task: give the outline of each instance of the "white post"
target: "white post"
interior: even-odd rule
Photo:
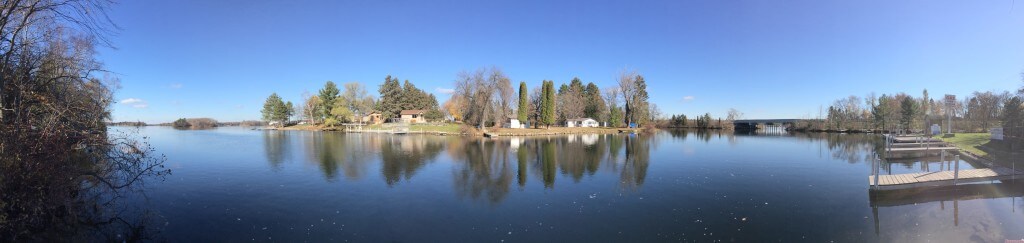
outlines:
[[[946,154],[945,150],[942,150],[940,153],[940,163],[944,164],[945,162],[945,154]]]
[[[879,158],[877,154],[876,153],[873,159],[874,165],[875,178],[874,176],[874,185],[876,189],[879,187],[880,168],[880,164],[881,160]]]
[[[954,180],[953,184],[956,185],[957,183],[958,178],[959,162],[960,160],[959,155],[957,155],[955,156],[954,167]]]

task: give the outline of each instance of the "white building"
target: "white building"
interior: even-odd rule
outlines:
[[[525,128],[525,124],[521,123],[518,119],[509,119],[509,122],[503,127],[508,128],[518,129]]]
[[[574,119],[568,119],[566,122],[566,127],[598,127],[599,123],[595,120],[590,118],[578,118]]]

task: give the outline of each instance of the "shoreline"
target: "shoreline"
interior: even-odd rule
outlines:
[[[250,130],[271,131],[304,131],[327,132],[362,133],[379,133],[400,135],[403,134],[419,134],[443,136],[491,137],[507,136],[514,137],[542,136],[553,135],[594,135],[628,133],[639,133],[647,130],[643,128],[608,128],[578,127],[572,128],[562,127],[540,128],[524,128],[520,129],[502,128],[492,128],[481,131],[473,127],[471,132],[456,132],[442,131],[420,130],[413,129],[403,132],[393,132],[392,130],[380,129],[358,129],[348,130],[341,128],[323,128],[310,126],[297,127],[296,126],[279,128],[273,127],[254,127]]]

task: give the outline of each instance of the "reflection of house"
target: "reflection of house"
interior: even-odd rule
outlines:
[[[582,135],[581,138],[582,143],[586,145],[595,145],[598,140],[599,136],[595,134],[589,134],[587,135]]]
[[[426,110],[402,110],[400,113],[400,118],[402,122],[407,123],[421,123],[426,122],[426,120],[423,116],[426,112]]]
[[[362,117],[361,122],[367,124],[380,124],[384,122],[382,115],[379,113],[374,112],[368,115]]]
[[[589,118],[577,118],[575,119],[568,119],[566,122],[566,127],[598,127],[599,125],[597,121],[593,119]]]
[[[521,123],[520,122],[518,119],[509,119],[509,122],[503,126],[506,128],[510,128],[517,129],[525,128],[525,124]]]

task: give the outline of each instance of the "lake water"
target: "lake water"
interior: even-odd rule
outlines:
[[[914,196],[904,193],[871,199],[866,178],[871,172],[870,154],[880,145],[879,137],[867,135],[809,134],[743,134],[672,131],[635,135],[596,135],[490,139],[411,135],[360,134],[296,131],[254,131],[242,128],[182,131],[163,127],[145,127],[138,130],[164,156],[173,174],[161,181],[146,183],[146,199],[137,199],[134,204],[152,210],[158,239],[187,242],[261,241],[438,242],[642,242],[661,241],[818,242],[999,241],[1024,238],[1024,202],[1017,202],[1024,188],[1007,184],[981,184],[966,192],[978,195],[958,198],[953,191]],[[909,160],[883,166],[883,173],[900,173],[946,169],[945,163]],[[960,162],[960,169],[972,168],[971,163]]]

